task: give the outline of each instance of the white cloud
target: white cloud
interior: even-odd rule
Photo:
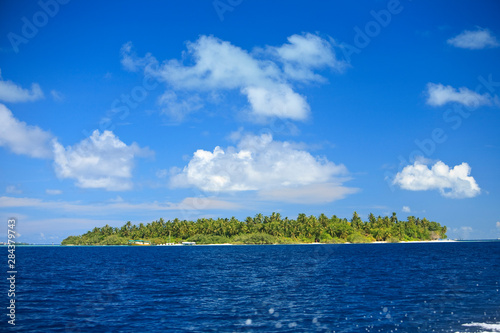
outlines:
[[[454,238],[463,239],[471,239],[470,234],[474,231],[472,227],[467,226],[463,226],[459,228],[453,228],[451,231],[452,235],[453,233]]]
[[[238,91],[247,98],[252,113],[262,118],[276,118],[303,120],[309,116],[310,109],[305,97],[295,91],[292,82],[318,81],[323,78],[313,71],[328,67],[340,70],[346,65],[335,57],[334,44],[313,34],[295,35],[288,38],[289,43],[280,46],[260,49],[252,53],[212,36],[201,36],[197,41],[187,43],[187,54],[182,58],[188,58],[193,65],[185,65],[179,60],[167,60],[161,64],[149,54],[142,58],[136,57],[132,52],[132,46],[129,42],[122,47],[122,64],[127,69],[133,71],[143,68],[146,74],[165,82],[174,92],[197,92],[204,93],[233,90]],[[182,104],[176,107],[179,112],[190,112],[193,108],[198,109],[202,101],[197,101],[187,106]],[[171,95],[169,91],[167,100],[172,100]]]
[[[132,203],[121,200],[113,200],[99,204],[86,204],[79,202],[55,201],[45,201],[41,199],[26,197],[22,198],[3,196],[0,199],[0,208],[4,208],[27,207],[41,209],[71,212],[75,213],[91,215],[115,214],[125,211],[135,212],[166,211],[179,210],[183,211],[200,210],[208,210],[217,209],[228,210],[241,208],[238,204],[228,201],[221,200],[213,197],[188,197],[177,203],[167,202],[158,202]]]
[[[500,221],[498,221],[496,222],[496,226],[500,231]]]
[[[242,137],[237,146],[224,149],[217,146],[213,152],[202,150],[197,150],[185,168],[171,178],[171,185],[175,187],[182,187],[195,186],[204,191],[213,192],[262,191],[258,194],[268,199],[283,196],[283,201],[296,202],[299,194],[302,188],[302,198],[307,198],[312,192],[317,191],[315,198],[323,194],[325,200],[330,201],[341,198],[350,193],[354,193],[355,189],[345,188],[340,185],[346,178],[335,178],[347,175],[347,170],[344,165],[337,165],[323,158],[313,156],[308,152],[297,148],[294,144],[287,142],[273,141],[272,135],[264,134],[260,136],[248,135]]]
[[[107,224],[111,226],[120,226],[124,224],[124,220],[110,219],[103,219],[99,217],[86,218],[58,217],[39,219],[36,217],[28,218],[23,221],[24,231],[25,236],[30,233],[31,237],[39,235],[40,236],[39,241],[55,239],[59,239],[58,242],[70,235],[81,234],[98,226],[103,226]]]
[[[124,202],[124,199],[120,196],[115,196],[117,197],[107,200],[110,202],[116,203],[120,202]]]
[[[159,97],[158,102],[162,109],[162,113],[167,115],[175,122],[181,122],[188,115],[202,108],[203,104],[199,96],[198,95],[186,96],[185,98],[179,99],[176,93],[172,91],[167,91]]]
[[[167,169],[161,169],[156,172],[156,177],[161,178],[165,178],[167,177],[169,173]]]
[[[143,58],[135,57],[132,53],[132,46],[133,48],[132,42],[129,41],[122,46],[120,51],[121,57],[121,63],[124,68],[129,71],[135,72],[151,63],[157,61],[149,53]]]
[[[121,56],[121,63],[125,69],[132,72],[137,70],[138,68],[135,64],[137,60],[135,60],[129,55],[132,51],[132,42],[128,42],[122,45],[120,52]]]
[[[402,209],[402,211],[406,213],[410,213],[411,211],[410,207],[408,206],[403,206]]]
[[[0,207],[11,207],[9,208],[18,207],[33,207],[40,206],[38,205],[42,202],[40,199],[28,198],[21,198],[13,197],[4,196],[0,197]]]
[[[300,204],[322,204],[327,203],[345,198],[347,195],[356,193],[360,189],[346,187],[336,183],[321,183],[315,184],[292,187],[284,187],[273,189],[267,189],[259,191],[259,197],[264,200],[286,202]]]
[[[497,47],[500,45],[496,38],[494,37],[488,29],[477,28],[477,29],[473,31],[469,30],[464,31],[458,35],[452,38],[447,40],[447,43],[456,47],[460,48],[464,48],[474,50],[479,49],[483,49],[487,47]]]
[[[1,70],[0,72],[0,101],[13,103],[20,102],[25,102],[34,101],[40,99],[44,97],[43,93],[40,87],[37,83],[32,83],[31,90],[23,88],[17,85],[13,82],[8,80],[3,80],[1,76]]]
[[[60,178],[71,178],[77,180],[76,185],[83,188],[101,188],[112,191],[129,190],[132,186],[131,179],[134,165],[134,158],[137,156],[145,156],[151,152],[146,148],[140,148],[135,142],[129,146],[122,142],[111,131],[104,131],[101,135],[97,129],[90,137],[71,147],[71,146],[65,148],[55,140],[54,145],[54,157],[56,175]]]
[[[310,111],[310,108],[304,97],[296,93],[287,85],[283,84],[284,85],[278,85],[272,89],[261,87],[248,87],[243,89],[242,92],[246,94],[248,100],[252,107],[253,113],[258,116],[267,117],[287,118],[294,120],[301,120],[306,118]]]
[[[60,92],[55,90],[51,90],[50,93],[54,101],[59,102],[63,101],[64,99],[64,95]]]
[[[452,168],[440,161],[436,162],[429,170],[428,166],[417,161],[412,165],[405,166],[402,171],[397,173],[393,183],[400,186],[403,189],[414,191],[439,190],[442,196],[450,198],[469,198],[474,197],[480,194],[480,189],[473,177],[469,176],[471,169],[467,163],[463,163]]]
[[[458,103],[468,107],[479,107],[485,105],[490,105],[495,102],[495,98],[492,98],[488,93],[480,94],[463,87],[456,89],[451,86],[445,86],[441,84],[429,83],[427,85],[427,104],[434,106],[441,106],[450,103]]]
[[[46,189],[46,191],[45,192],[50,195],[57,195],[62,194],[62,191],[61,190],[53,189]]]
[[[182,210],[197,210],[218,209],[225,210],[238,209],[242,207],[240,205],[232,202],[221,200],[211,197],[187,197],[179,203],[175,204],[170,204],[169,209]]]
[[[10,110],[6,108],[4,104],[0,104],[0,145],[8,148],[13,152],[17,154],[27,155],[31,157],[40,158],[48,158],[52,157],[51,145],[51,141],[53,137],[50,133],[43,130],[36,126],[31,126],[15,118]]]
[[[311,33],[303,35],[293,35],[287,38],[288,42],[279,47],[272,47],[268,48],[269,51],[274,52],[283,64],[283,71],[288,77],[297,80],[301,80],[324,81],[321,76],[313,72],[314,69],[320,69],[328,67],[341,72],[348,66],[346,62],[337,59],[336,55],[333,48],[334,41],[329,41]]]
[[[21,194],[22,192],[22,190],[18,188],[14,185],[10,185],[6,187],[5,192],[11,194]]]

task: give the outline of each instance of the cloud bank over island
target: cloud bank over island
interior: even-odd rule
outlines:
[[[290,142],[275,141],[271,135],[264,134],[259,136],[247,135],[241,138],[236,147],[230,146],[226,148],[216,147],[212,152],[204,150],[197,150],[187,165],[171,178],[171,185],[175,187],[186,187],[193,186],[207,192],[227,192],[258,191],[262,198],[288,202],[296,202],[301,200],[325,202],[342,198],[351,193],[355,193],[358,189],[341,186],[348,178],[348,170],[343,164],[338,165],[322,157],[314,156]]]

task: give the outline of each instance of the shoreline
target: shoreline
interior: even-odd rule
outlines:
[[[460,242],[456,240],[425,240],[423,241],[403,241],[395,243],[388,242],[384,241],[379,241],[364,243],[351,243],[347,242],[343,243],[301,243],[279,244],[234,244],[230,243],[216,244],[197,244],[193,246],[217,246],[240,245],[342,245],[365,244],[399,244],[422,243],[449,243]]]
[[[174,247],[183,246],[228,246],[251,245],[320,245],[340,245],[373,244],[407,244],[430,243],[434,244],[451,243],[458,243],[481,242],[500,242],[500,239],[491,239],[469,240],[463,240],[447,239],[445,240],[434,240],[412,241],[403,241],[395,243],[392,243],[384,241],[378,241],[366,243],[351,243],[347,242],[343,243],[300,243],[278,244],[235,244],[231,243],[213,244],[202,244],[184,245],[180,244],[166,245],[135,246],[133,247],[154,247],[158,246],[165,247],[176,246]],[[24,247],[34,246],[53,247],[63,246],[70,247],[82,247],[101,246],[112,247],[116,246],[125,247],[130,247],[130,245],[103,245],[99,244],[93,245],[79,245],[69,244],[65,245],[57,244],[26,244],[17,246]],[[2,245],[0,243],[0,248]]]
[[[415,243],[442,243],[459,242],[456,240],[450,240],[447,239],[443,240],[429,240],[411,241],[402,241],[395,243],[391,243],[394,244]],[[375,241],[377,242],[372,242],[372,244],[382,244],[387,243],[389,242],[383,241]]]
[[[449,243],[462,242],[464,241],[452,240],[424,240],[420,241],[403,241],[395,243],[388,242],[384,241],[379,241],[364,243],[351,243],[347,242],[343,243],[300,243],[278,244],[235,244],[231,243],[213,244],[199,244],[189,245],[190,246],[228,246],[251,245],[342,245],[365,244],[402,244],[425,243]],[[177,244],[173,244],[171,245],[152,245],[155,246],[160,246],[164,247],[175,246],[187,246],[187,245]],[[495,241],[493,238],[491,241]],[[488,241],[487,239],[482,241]],[[100,246],[106,246],[105,244]]]

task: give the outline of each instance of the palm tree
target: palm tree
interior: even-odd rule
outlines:
[[[294,239],[311,239],[318,240],[322,234],[326,234],[345,239],[353,233],[362,231],[365,235],[373,237],[377,240],[384,240],[394,236],[400,239],[417,239],[446,238],[447,228],[436,222],[409,216],[407,221],[398,221],[395,212],[391,217],[385,216],[375,218],[373,214],[369,214],[368,218],[369,222],[363,222],[355,211],[350,223],[346,218],[340,219],[334,214],[330,220],[323,213],[317,218],[313,215],[308,217],[304,214],[299,214],[296,220],[286,218],[282,219],[280,214],[273,212],[270,217],[257,214],[255,218],[247,217],[244,223],[235,218],[201,219],[191,221],[175,219],[166,222],[162,219],[145,224],[141,222],[138,227],[129,221],[119,229],[108,225],[101,228],[95,228],[80,236],[65,239],[63,244],[101,244],[105,238],[114,235],[134,239],[145,238],[162,240],[168,235],[184,239],[200,234],[207,235],[217,235],[231,237],[242,234],[261,232],[278,237],[288,237]]]
[[[391,223],[398,223],[398,220],[395,212],[393,212],[391,217],[390,219]]]
[[[362,228],[361,227],[362,221],[357,212],[355,211],[351,220],[351,226],[356,229]]]

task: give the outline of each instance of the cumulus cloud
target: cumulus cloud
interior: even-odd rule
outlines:
[[[432,106],[442,106],[448,103],[458,103],[468,107],[478,107],[495,103],[496,99],[491,97],[488,93],[480,94],[464,87],[456,89],[451,86],[445,86],[441,84],[429,83],[427,85],[427,93],[428,97],[426,103]]]
[[[344,188],[341,184],[345,179],[347,171],[344,165],[337,165],[324,158],[316,157],[288,142],[274,141],[271,135],[264,134],[259,136],[247,135],[241,138],[236,147],[228,147],[224,149],[218,146],[213,151],[197,150],[186,167],[171,178],[171,185],[175,187],[184,187],[193,186],[208,192],[260,191],[260,196],[267,199],[274,198],[280,198],[284,201],[296,202],[305,202],[297,198],[306,198],[316,190],[315,198],[323,196],[322,200],[331,201],[341,198],[350,193],[354,193],[355,189]],[[303,190],[299,196],[299,188]]]
[[[477,28],[476,30],[466,30],[454,37],[447,40],[447,43],[456,47],[474,50],[479,49],[483,49],[489,47],[497,47],[500,45],[498,41],[492,34],[488,29]]]
[[[53,137],[50,133],[43,130],[36,126],[31,126],[15,118],[11,111],[4,105],[0,103],[0,145],[5,147],[17,154],[25,155],[36,158],[48,158],[52,157],[51,145],[51,141]]]
[[[280,118],[288,118],[294,120],[302,120],[309,114],[310,108],[304,97],[296,93],[287,85],[280,85],[271,89],[260,87],[249,87],[242,90],[246,95],[255,115],[265,117],[272,116]]]
[[[54,165],[57,176],[62,179],[66,178],[75,179],[77,186],[84,188],[100,188],[112,191],[129,190],[132,186],[131,179],[134,165],[134,158],[137,156],[145,156],[151,153],[148,148],[141,148],[135,143],[128,145],[121,141],[110,131],[105,131],[101,134],[97,129],[90,137],[73,146],[64,147],[56,141],[54,141]]]
[[[500,221],[497,221],[496,224],[497,230],[498,228],[500,232]]]
[[[323,81],[322,77],[313,71],[314,70],[325,68],[330,68],[340,72],[344,70],[349,65],[344,61],[337,59],[333,46],[336,43],[332,40],[327,40],[310,33],[303,35],[293,35],[287,38],[288,42],[279,47],[269,47],[268,50],[274,53],[283,64],[283,71],[287,77],[297,80]]]
[[[250,112],[262,118],[277,118],[303,120],[309,116],[310,108],[305,97],[294,90],[293,82],[321,81],[322,77],[313,71],[328,68],[340,70],[345,67],[345,63],[337,59],[335,55],[333,42],[312,34],[294,35],[288,38],[288,43],[278,47],[269,47],[250,52],[212,36],[202,36],[194,42],[187,43],[187,52],[184,58],[190,59],[190,66],[174,59],[165,61],[161,64],[150,54],[140,58],[134,55],[131,43],[124,44],[121,51],[123,67],[134,72],[142,68],[146,74],[166,83],[173,92],[195,92],[236,91],[245,96],[249,104]],[[188,112],[193,108],[185,108]]]
[[[13,82],[8,80],[3,80],[1,76],[1,70],[0,72],[0,101],[13,103],[20,102],[25,102],[34,101],[40,99],[44,97],[43,93],[40,87],[36,82],[31,85],[31,90],[22,88]]]
[[[6,147],[14,153],[36,158],[53,158],[56,175],[60,178],[71,178],[77,180],[76,185],[83,188],[102,188],[108,190],[126,190],[132,187],[131,181],[134,158],[149,155],[153,153],[147,148],[141,148],[135,143],[128,146],[117,138],[112,132],[106,131],[101,134],[95,130],[90,137],[71,147],[64,148],[52,135],[36,126],[31,126],[15,118],[10,110],[0,103],[0,146]],[[49,189],[45,193],[55,195],[62,191]],[[14,193],[14,187],[9,187],[5,190],[9,193]]]
[[[410,213],[411,211],[410,207],[408,206],[403,206],[402,209],[402,211],[406,213]]]
[[[440,161],[436,162],[431,168],[418,161],[411,165],[406,166],[402,171],[398,173],[392,183],[399,186],[403,189],[414,191],[439,190],[442,196],[449,198],[471,198],[480,194],[480,189],[474,178],[470,176],[471,168],[467,163],[463,163],[452,168]]]

